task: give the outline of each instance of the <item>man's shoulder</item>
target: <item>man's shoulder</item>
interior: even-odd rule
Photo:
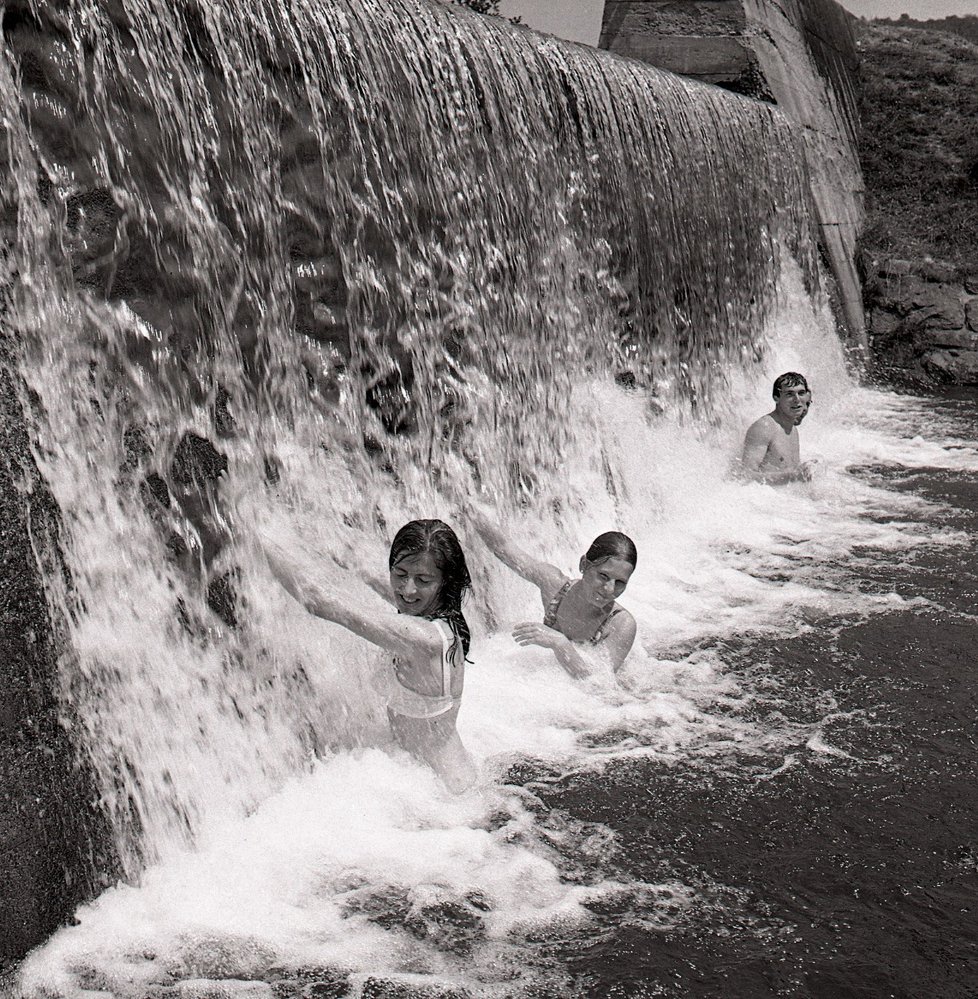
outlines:
[[[756,438],[763,437],[769,437],[773,435],[778,426],[776,422],[770,414],[764,414],[750,425],[747,430],[747,436]]]

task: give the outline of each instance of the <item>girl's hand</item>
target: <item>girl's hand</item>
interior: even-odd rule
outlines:
[[[570,640],[560,632],[545,625],[534,622],[526,622],[515,625],[512,634],[514,639],[520,646],[537,645],[552,650],[556,655],[559,664],[569,675],[576,679],[587,678],[589,672]]]
[[[498,529],[486,507],[474,500],[469,500],[462,509],[462,517],[467,520],[480,536],[494,535]]]
[[[536,645],[553,650],[567,640],[563,634],[545,625],[534,622],[516,624],[511,635],[520,646]]]

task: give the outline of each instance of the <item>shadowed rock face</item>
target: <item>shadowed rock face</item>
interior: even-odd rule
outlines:
[[[57,695],[58,657],[66,651],[59,639],[64,629],[51,619],[37,568],[37,556],[59,565],[57,545],[58,518],[54,502],[39,476],[31,456],[22,413],[0,344],[0,625],[0,968],[17,958],[68,918],[76,906],[105,885],[114,866],[93,780],[71,737],[70,720],[61,716]]]
[[[881,373],[886,377],[928,383],[963,385],[978,385],[978,274],[963,274],[954,265],[929,259],[874,258],[866,254],[863,262],[866,275],[866,301],[869,308],[869,330],[873,352]]]

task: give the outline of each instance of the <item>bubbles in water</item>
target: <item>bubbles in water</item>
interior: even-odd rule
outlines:
[[[935,508],[851,471],[864,464],[974,468],[974,442],[933,443],[919,402],[857,387],[818,297],[794,137],[776,110],[622,61],[412,2],[320,5],[121,5],[76,4],[62,26],[79,123],[67,147],[48,137],[15,64],[34,34],[16,35],[0,63],[18,233],[4,266],[22,277],[0,318],[16,349],[40,467],[62,510],[64,572],[48,572],[49,601],[69,633],[61,693],[98,780],[129,879],[97,898],[22,969],[26,995],[132,994],[208,978],[287,984],[284,990],[365,988],[368,977],[502,995],[577,989],[558,954],[618,918],[657,932],[714,896],[676,875],[657,885],[618,880],[612,832],[546,808],[545,787],[640,755],[710,767],[732,757],[764,757],[767,775],[804,753],[839,754],[824,726],[834,706],[817,704],[815,724],[751,711],[764,678],[730,669],[724,645],[748,634],[795,634],[832,615],[866,615],[902,605],[898,595],[858,588],[852,562],[962,539],[920,521]],[[392,531],[414,516],[440,516],[459,527],[477,586],[469,613],[476,637],[458,726],[483,769],[479,789],[457,799],[392,747],[376,679],[390,663],[364,643],[308,615],[273,582],[254,536],[286,524],[317,569],[381,612],[362,570],[382,571]],[[464,502],[478,492],[517,540],[571,574],[593,535],[615,527],[636,539],[640,562],[622,601],[638,619],[639,639],[622,673],[571,681],[544,651],[518,649],[507,636],[513,622],[541,614],[533,592],[494,560],[465,522]],[[814,483],[775,488],[730,477],[746,425],[769,408],[772,378],[787,368],[807,373],[816,403],[802,430],[803,454],[821,461]]]

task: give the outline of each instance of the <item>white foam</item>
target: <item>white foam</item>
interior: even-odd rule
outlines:
[[[232,973],[249,963],[334,964],[353,970],[441,976],[486,984],[529,974],[523,942],[531,927],[589,924],[588,897],[645,890],[647,923],[666,925],[689,889],[618,885],[602,867],[608,831],[542,828],[527,793],[499,786],[510,764],[530,757],[555,774],[641,755],[673,760],[750,751],[770,757],[758,779],[773,779],[806,753],[842,757],[821,726],[834,707],[805,722],[747,719],[754,678],[737,674],[723,658],[723,644],[748,634],[794,635],[836,615],[867,615],[910,605],[897,593],[866,591],[852,571],[854,561],[904,558],[923,545],[959,545],[960,534],[934,525],[941,508],[852,470],[860,465],[976,471],[975,447],[948,424],[927,424],[924,401],[858,387],[845,372],[841,350],[796,295],[772,322],[766,360],[754,373],[733,378],[715,419],[703,422],[679,404],[652,414],[641,396],[604,381],[580,383],[570,409],[578,443],[523,510],[498,510],[512,536],[570,573],[593,535],[617,527],[636,539],[640,564],[621,601],[638,619],[639,639],[621,678],[599,673],[582,684],[565,675],[545,650],[518,648],[508,635],[513,623],[543,614],[537,593],[499,564],[468,529],[456,505],[420,475],[400,492],[379,487],[372,497],[390,525],[423,512],[459,525],[477,589],[468,610],[475,636],[458,728],[483,770],[479,789],[454,799],[430,773],[391,747],[373,677],[388,668],[386,657],[334,626],[312,619],[274,583],[250,539],[259,525],[287,521],[319,567],[364,601],[375,599],[356,577],[356,564],[385,565],[384,539],[364,535],[356,519],[364,501],[340,458],[298,443],[279,449],[283,483],[278,492],[250,496],[233,474],[224,488],[236,531],[233,553],[249,623],[224,645],[173,634],[173,578],[132,574],[92,531],[91,592],[141,586],[132,600],[94,607],[75,635],[84,661],[111,665],[119,714],[103,737],[133,741],[141,781],[159,788],[158,815],[192,813],[197,845],[169,835],[149,802],[143,813],[160,856],[135,885],[119,885],[79,912],[78,925],[61,931],[23,966],[24,991],[80,995],[84,967],[95,967],[118,993],[164,973],[199,970],[202,954],[223,953]],[[745,426],[770,406],[770,382],[787,367],[808,373],[816,401],[801,431],[803,455],[821,461],[815,482],[780,488],[739,482],[728,474]],[[448,902],[468,911],[480,937],[466,957],[406,926],[429,906]],[[594,869],[589,888],[563,877],[568,862]],[[109,520],[133,530],[129,512]],[[135,519],[147,547],[153,534]],[[318,747],[301,737],[315,729]]]

